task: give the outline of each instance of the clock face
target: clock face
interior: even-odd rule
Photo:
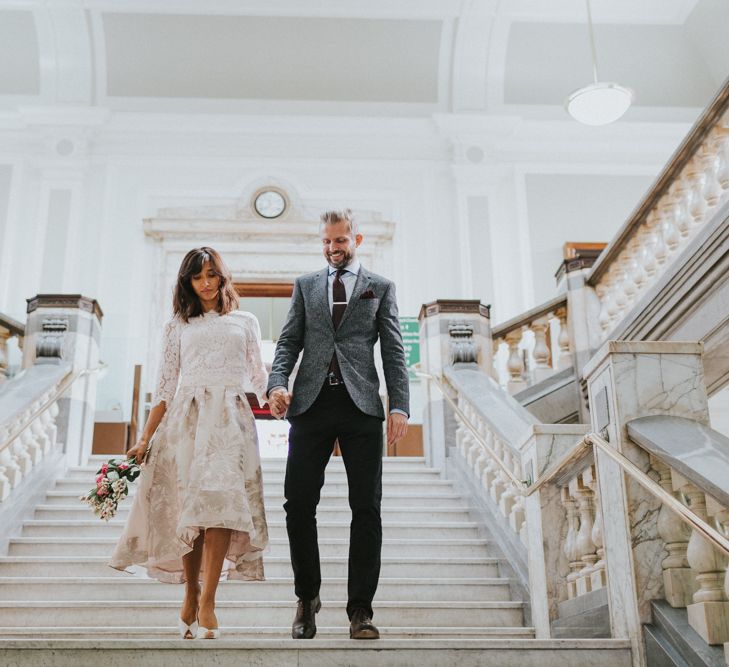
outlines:
[[[254,207],[257,213],[261,216],[268,219],[279,217],[284,211],[286,207],[286,200],[279,192],[272,190],[268,190],[260,193],[256,198],[254,202]]]

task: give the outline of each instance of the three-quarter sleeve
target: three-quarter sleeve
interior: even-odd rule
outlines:
[[[156,387],[152,402],[152,408],[164,401],[168,407],[176,392],[179,379],[180,367],[180,345],[181,323],[177,318],[172,318],[165,325],[163,333],[163,343]]]
[[[266,401],[267,392],[268,374],[262,358],[262,353],[261,334],[259,322],[255,316],[251,316],[248,320],[246,330],[246,356],[249,385],[256,395],[258,399],[259,405],[263,406]]]

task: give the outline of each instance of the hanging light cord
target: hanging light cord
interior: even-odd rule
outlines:
[[[597,61],[595,41],[594,34],[590,0],[586,0],[588,23],[588,30],[592,55],[593,71],[594,82],[598,84],[598,76]]]

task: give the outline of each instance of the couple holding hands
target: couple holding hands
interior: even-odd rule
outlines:
[[[178,623],[181,637],[213,639],[221,636],[215,611],[215,594],[221,575],[231,579],[264,580],[262,554],[268,543],[261,470],[255,422],[245,397],[245,387],[253,387],[262,405],[267,400],[273,416],[290,420],[289,447],[284,489],[286,521],[298,608],[292,626],[293,639],[314,638],[321,580],[316,515],[326,465],[338,441],[347,474],[351,513],[347,611],[352,639],[378,639],[372,607],[380,573],[383,411],[373,346],[379,340],[389,402],[386,437],[390,446],[406,435],[409,406],[409,385],[393,283],[362,268],[355,254],[363,239],[350,210],[325,212],[321,217],[321,241],[327,268],[296,279],[287,319],[279,338],[270,377],[261,359],[260,327],[254,315],[240,311],[230,272],[216,251],[208,247],[194,249],[182,260],[173,301],[174,316],[165,326],[163,356],[153,406],[139,442],[127,453],[146,463],[130,513],[109,565],[122,571],[138,564],[160,581],[185,583],[185,593]],[[303,354],[292,393],[288,391],[289,377],[302,350]]]

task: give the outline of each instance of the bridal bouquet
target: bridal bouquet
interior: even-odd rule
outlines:
[[[119,502],[128,495],[128,484],[135,481],[140,474],[141,470],[134,457],[130,459],[111,459],[103,464],[97,472],[96,485],[85,496],[80,496],[80,500],[89,504],[96,515],[107,521],[115,516]]]

